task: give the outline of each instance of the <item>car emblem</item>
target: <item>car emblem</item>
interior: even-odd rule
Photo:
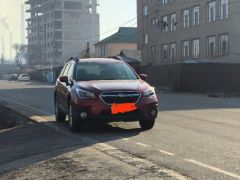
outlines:
[[[122,93],[120,93],[119,92],[118,97],[122,98],[126,96]]]

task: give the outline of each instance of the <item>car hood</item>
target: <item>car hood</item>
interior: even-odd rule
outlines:
[[[149,84],[142,80],[138,79],[139,80],[111,80],[93,81],[87,81],[77,82],[78,86],[91,91],[96,91],[100,92],[107,91],[135,91],[144,92],[148,90],[151,86]]]

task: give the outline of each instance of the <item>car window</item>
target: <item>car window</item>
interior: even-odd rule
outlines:
[[[128,65],[124,63],[80,63],[77,65],[76,72],[76,80],[78,81],[82,81],[101,80],[133,80],[137,79],[137,76],[136,75]]]
[[[70,64],[70,66],[68,70],[67,75],[69,79],[72,79],[73,74],[74,64]]]
[[[70,68],[70,64],[67,64],[62,76],[67,76],[69,68]]]
[[[67,66],[64,66],[60,74],[60,76],[63,76],[65,70]]]

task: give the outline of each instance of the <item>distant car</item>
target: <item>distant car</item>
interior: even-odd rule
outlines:
[[[8,77],[8,81],[17,81],[18,79],[18,75],[16,74],[11,74],[9,78]]]
[[[138,76],[136,72],[127,64],[120,60],[105,58],[104,59],[98,58],[92,59],[76,59],[67,63],[64,67],[56,83],[54,95],[55,109],[56,121],[65,121],[67,115],[68,117],[70,130],[75,131],[85,123],[89,123],[122,121],[126,122],[131,121],[138,121],[142,129],[147,130],[153,128],[158,112],[158,102],[154,88],[144,81],[147,77],[147,75],[142,74]]]
[[[30,76],[27,74],[21,74],[18,78],[18,82],[24,82],[22,81],[26,82],[24,81],[30,81]]]

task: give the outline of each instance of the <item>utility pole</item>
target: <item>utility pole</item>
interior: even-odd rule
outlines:
[[[13,32],[9,31],[9,36],[10,50],[9,49],[10,56],[11,61],[13,59],[12,54],[12,33]]]
[[[4,37],[2,35],[2,53],[1,64],[4,65],[4,61],[5,51],[4,41]]]
[[[4,55],[2,53],[1,64],[4,65]]]

